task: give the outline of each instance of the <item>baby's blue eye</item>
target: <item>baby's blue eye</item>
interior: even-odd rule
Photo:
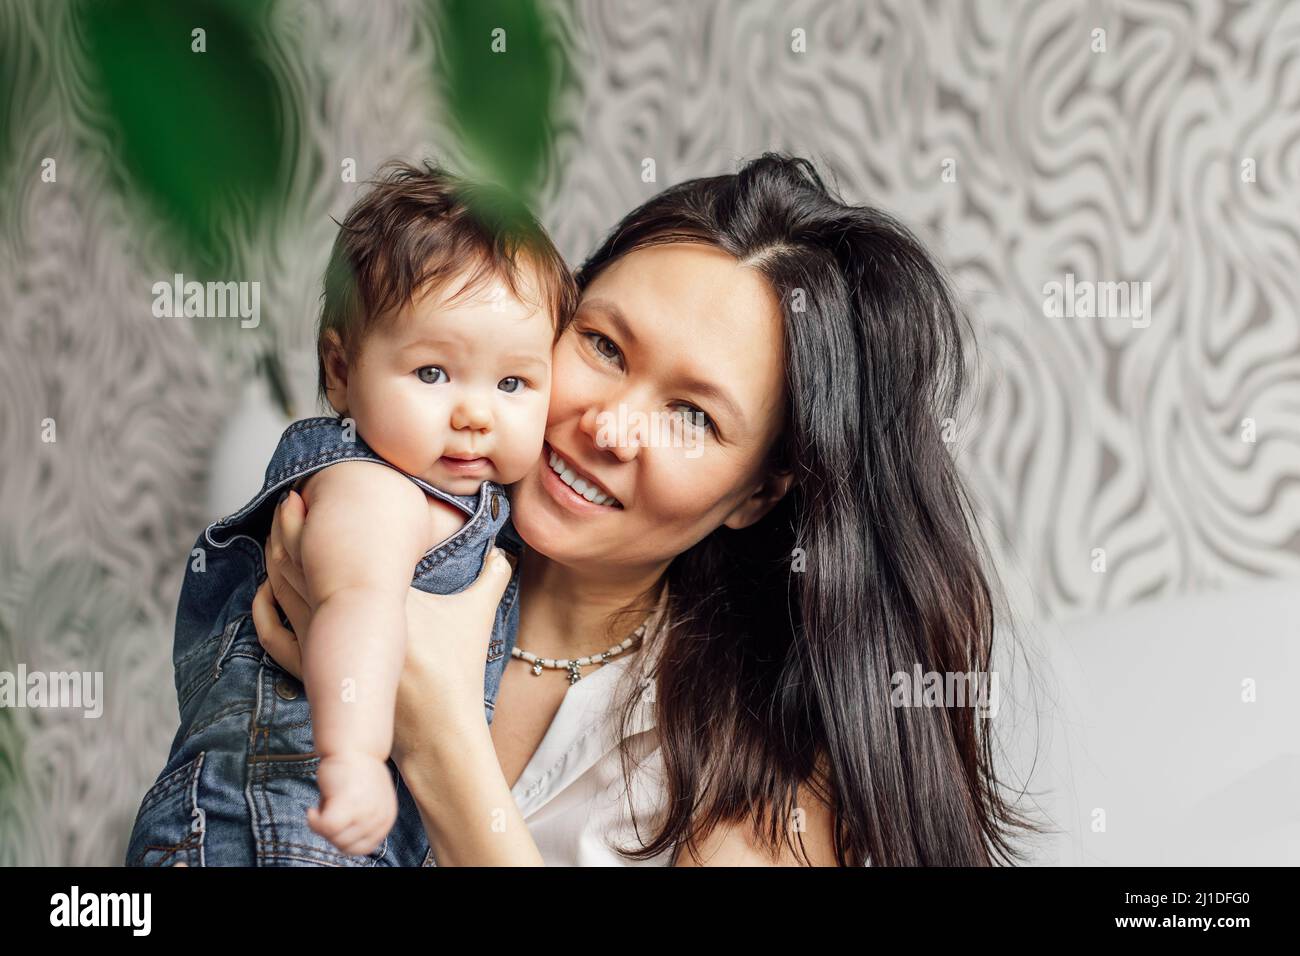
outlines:
[[[505,383],[517,383],[518,388],[504,388],[503,390],[510,394],[514,394],[521,390],[524,386],[523,380],[517,377],[508,377],[500,381],[499,386]]]
[[[429,384],[437,383],[439,375],[445,375],[445,373],[439,366],[425,366],[416,370],[416,373],[422,382]]]

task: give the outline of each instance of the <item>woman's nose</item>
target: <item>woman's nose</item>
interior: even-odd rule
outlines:
[[[609,451],[622,461],[630,461],[636,457],[646,440],[643,427],[643,414],[631,410],[626,402],[622,402],[602,408],[593,406],[583,415],[580,424],[582,431],[590,437],[596,447]]]

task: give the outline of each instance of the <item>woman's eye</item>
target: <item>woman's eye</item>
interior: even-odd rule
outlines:
[[[592,345],[601,357],[607,360],[613,360],[619,357],[621,353],[616,345],[608,338],[601,333],[591,332],[586,332],[582,334],[591,341]],[[612,348],[613,352],[606,352],[601,346],[601,342],[606,343]]]
[[[714,422],[704,411],[687,403],[678,403],[677,407],[688,410],[682,416],[684,423],[691,426],[700,427],[710,431],[714,429]]]
[[[503,388],[502,390],[510,394],[514,394],[522,390],[525,384],[521,378],[515,377],[507,377],[499,382],[499,387],[507,383],[515,383],[516,387]]]
[[[425,366],[416,370],[416,374],[422,382],[429,384],[434,384],[439,380],[439,376],[445,376],[445,372],[439,366]]]

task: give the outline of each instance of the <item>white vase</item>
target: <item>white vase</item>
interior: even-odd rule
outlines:
[[[245,382],[240,402],[229,416],[214,446],[210,462],[206,505],[208,514],[215,517],[224,517],[236,511],[250,500],[261,488],[266,468],[285,429],[291,422],[272,400],[262,376],[252,376]]]

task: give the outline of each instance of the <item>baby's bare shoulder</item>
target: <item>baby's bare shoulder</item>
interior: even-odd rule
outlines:
[[[363,460],[338,462],[311,475],[303,482],[300,491],[309,509],[314,502],[341,500],[354,507],[365,509],[367,502],[388,505],[396,505],[401,508],[413,508],[422,502],[425,496],[419,488],[399,471],[383,463]]]
[[[433,547],[458,532],[468,518],[457,506],[426,493],[400,471],[378,462],[366,461],[349,461],[336,464],[309,477],[301,490],[310,517],[313,505],[324,506],[331,510],[346,508],[352,521],[362,517],[384,526],[391,520],[414,523],[420,530],[422,551]]]

